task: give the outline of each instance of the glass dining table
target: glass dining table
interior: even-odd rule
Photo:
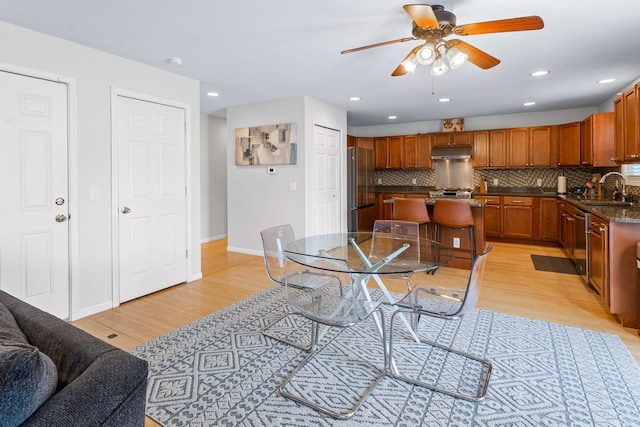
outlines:
[[[285,256],[292,261],[304,266],[342,273],[350,274],[354,281],[355,288],[358,293],[357,297],[362,297],[371,302],[371,295],[367,286],[369,280],[373,278],[389,303],[394,304],[395,300],[381,278],[385,275],[405,275],[423,271],[431,272],[449,263],[453,258],[453,250],[437,241],[421,238],[419,245],[420,258],[400,256],[404,251],[415,250],[408,245],[394,245],[392,241],[386,242],[387,247],[376,247],[376,251],[370,251],[373,243],[373,232],[350,232],[343,233],[315,235],[298,239],[287,245],[284,249]],[[405,324],[416,339],[416,335],[405,319]],[[331,260],[341,260],[331,264]]]

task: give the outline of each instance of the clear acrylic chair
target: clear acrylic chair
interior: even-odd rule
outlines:
[[[341,349],[358,347],[357,342],[349,341],[342,332],[323,348],[314,346],[312,350],[283,381],[278,388],[279,394],[337,419],[347,419],[352,417],[367,397],[374,389],[387,372],[387,348],[385,327],[378,331],[382,335],[372,334],[369,339],[380,339],[380,368],[372,364],[373,356],[355,362],[352,356],[342,357],[346,353]],[[316,344],[320,325],[342,328],[350,328],[368,319],[375,313],[380,313],[381,325],[385,325],[384,315],[379,302],[366,301],[361,292],[348,275],[337,273],[333,280],[312,288],[300,288],[294,283],[288,281],[290,274],[285,275],[287,303],[313,323],[312,334],[312,343]],[[307,266],[313,266],[323,271],[337,270],[342,272],[349,271],[346,260],[308,255],[302,262]],[[344,378],[346,372],[361,379],[370,376],[370,380],[363,391],[354,390],[354,385]],[[333,390],[327,383],[337,380],[347,381]],[[315,358],[317,366],[305,370],[305,366]],[[346,368],[336,370],[336,364],[345,364]],[[321,364],[324,357],[330,360],[330,364]],[[364,348],[354,353],[363,356]],[[331,402],[330,406],[325,406],[320,402]],[[324,381],[319,381],[317,377],[323,377]]]
[[[403,313],[447,319],[458,319],[474,307],[478,299],[486,259],[493,246],[489,245],[484,252],[474,260],[466,287],[455,289],[418,284],[414,288],[408,295],[397,303],[398,308],[391,317],[389,340],[389,362],[394,361],[394,368],[388,370],[388,376],[419,386],[471,401],[481,400],[486,394],[493,365],[488,359],[422,338],[418,344],[406,340],[401,344],[406,345],[405,351],[399,350],[396,358],[394,351],[394,324],[398,315]],[[431,365],[437,362],[442,364],[442,369],[437,369]],[[415,359],[417,355],[424,355],[424,361]],[[457,382],[456,390],[450,386]],[[426,351],[425,346],[431,346],[430,351]]]
[[[416,222],[396,220],[376,220],[373,227],[372,238],[369,255],[369,260],[374,264],[378,261],[406,244],[410,247],[395,258],[393,262],[407,262],[415,264],[416,261],[420,261],[421,254],[420,233],[420,224]],[[407,287],[407,293],[411,291],[412,287],[410,281],[411,276],[413,272],[409,272],[404,274],[387,274],[375,276],[377,280],[401,280],[405,282]]]
[[[287,245],[296,239],[291,225],[285,224],[265,229],[260,232],[263,246],[266,271],[271,280],[284,286],[287,282],[289,287],[304,288],[313,288],[336,280],[336,276],[320,270],[311,270],[300,265],[287,260],[284,251]],[[304,336],[305,340],[295,339],[300,333],[286,333],[273,331],[271,328],[289,316],[298,316],[302,314],[291,310],[288,305],[287,311],[265,326],[261,331],[264,335],[304,350],[310,350],[314,347],[317,336],[308,331]],[[315,324],[310,329],[315,330]],[[305,343],[308,338],[309,342]]]

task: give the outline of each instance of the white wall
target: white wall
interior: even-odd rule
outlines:
[[[225,119],[212,116],[202,115],[201,120],[201,238],[202,243],[227,237],[227,160],[226,156],[227,150],[227,128]]]
[[[200,129],[199,82],[168,72],[57,38],[0,22],[0,59],[4,64],[70,78],[75,80],[77,89],[77,128],[71,130],[77,132],[77,164],[71,164],[72,173],[77,177],[78,197],[75,201],[78,211],[78,218],[72,218],[78,228],[77,250],[79,254],[78,273],[74,279],[79,285],[79,292],[73,296],[82,317],[110,307],[112,303],[112,231],[111,224],[113,211],[111,204],[111,89],[116,88],[188,104],[191,115],[187,120],[191,129],[190,151],[191,175],[187,178],[191,199],[190,209],[192,226],[190,235],[191,243],[190,275],[193,279],[201,274],[200,247]],[[99,187],[102,197],[98,200],[89,200],[91,186]]]
[[[599,111],[597,107],[563,110],[535,112],[514,114],[476,117],[465,118],[465,130],[477,130],[546,125],[559,124],[580,121],[592,114]],[[430,121],[360,127],[349,127],[349,135],[364,137],[400,135],[436,132],[442,132],[442,125],[440,120]]]
[[[312,125],[317,124],[336,129],[342,132],[342,145],[346,147],[346,112],[308,97],[303,96],[236,107],[227,108],[227,174],[228,250],[245,253],[262,254],[259,230],[286,223],[291,224],[296,235],[305,236],[307,214],[305,210],[308,156],[307,147],[313,142]],[[277,165],[275,175],[267,175],[267,166],[235,166],[235,149],[234,133],[237,128],[292,122],[297,124],[298,161],[296,165]],[[289,191],[289,183],[296,183],[297,191]]]

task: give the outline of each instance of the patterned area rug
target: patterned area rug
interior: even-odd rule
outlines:
[[[475,310],[458,322],[424,318],[420,322],[420,335],[490,358],[494,366],[486,399],[476,404],[406,384],[388,377],[384,378],[351,420],[338,421],[277,395],[276,387],[304,356],[303,351],[264,336],[258,330],[284,310],[283,288],[275,286],[136,348],[131,353],[150,361],[150,376],[147,394],[147,414],[164,426],[329,426],[416,425],[439,426],[631,426],[640,424],[640,370],[618,336],[482,310]],[[341,331],[331,329],[323,337],[321,354],[292,386],[335,408],[343,404],[343,398],[370,380],[375,366],[381,367],[382,350],[372,321]],[[474,379],[456,364],[431,353],[428,364],[398,357],[398,365],[438,373],[444,383],[462,382],[466,388]],[[403,327],[398,326],[395,353],[417,357],[421,353],[415,350]],[[289,316],[281,331],[291,337],[300,333],[299,317]],[[388,324],[391,307],[385,307]]]

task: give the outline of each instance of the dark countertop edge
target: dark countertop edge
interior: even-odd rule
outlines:
[[[563,200],[582,210],[590,213],[610,221],[611,222],[618,222],[635,223],[640,224],[640,208],[636,207],[594,206],[588,206],[575,199],[570,195],[558,195],[558,198]]]
[[[460,199],[455,199],[458,200],[464,200],[469,201],[470,204],[472,208],[475,207],[484,207],[486,203],[484,200],[470,199],[466,199],[462,198]],[[426,204],[429,205],[434,205],[436,200],[439,200],[436,198],[424,198]],[[384,202],[382,203],[392,203],[394,199],[386,199],[382,201]]]
[[[536,187],[531,188],[525,188],[513,190],[498,190],[490,188],[488,192],[481,193],[475,188],[473,195],[476,196],[517,196],[540,197],[555,197],[558,195],[556,191],[552,189],[542,188],[542,190]],[[431,191],[435,191],[435,187],[425,186],[381,186],[379,185],[375,187],[375,193],[394,193],[417,194],[427,194]]]

